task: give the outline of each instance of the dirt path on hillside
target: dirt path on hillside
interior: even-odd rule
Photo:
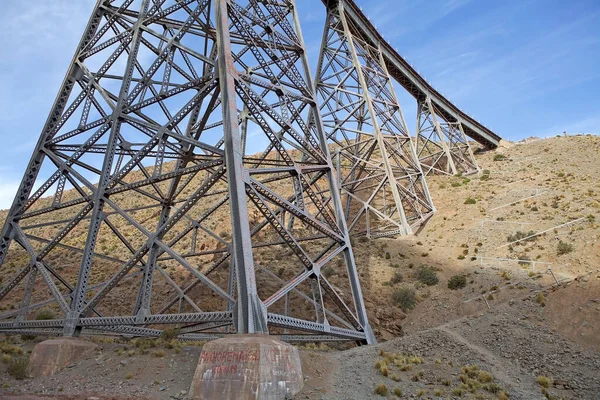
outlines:
[[[500,381],[515,388],[519,387],[519,394],[527,398],[534,398],[539,397],[539,391],[533,384],[527,385],[529,387],[524,387],[517,379],[521,374],[519,367],[500,358],[486,348],[471,342],[466,338],[446,325],[435,329],[445,332],[458,342],[463,344],[474,352],[480,354],[485,365],[488,365],[491,373]]]

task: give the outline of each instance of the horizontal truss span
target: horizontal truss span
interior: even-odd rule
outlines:
[[[80,323],[85,329],[85,333],[91,335],[96,334],[113,335],[126,334],[134,336],[153,337],[159,337],[163,331],[156,329],[138,327],[134,325],[164,324],[209,323],[222,322],[233,326],[233,316],[231,312],[209,312],[207,313],[196,313],[157,315],[146,316],[143,320],[131,316],[115,317],[81,318]],[[273,313],[268,313],[268,321],[270,325],[288,329],[310,332],[310,334],[302,335],[285,334],[281,337],[290,341],[303,341],[307,342],[322,341],[335,341],[341,338],[348,340],[365,340],[366,336],[364,332],[341,328]],[[61,319],[48,320],[12,322],[0,323],[0,332],[15,334],[57,335],[62,331],[58,330],[64,327],[65,321]],[[179,338],[185,340],[209,340],[223,336],[222,334],[208,333],[182,333]]]

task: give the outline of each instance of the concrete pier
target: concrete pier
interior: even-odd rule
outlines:
[[[42,377],[51,376],[85,356],[91,353],[97,348],[96,344],[79,339],[69,338],[58,338],[44,341],[37,344],[34,348],[30,356],[29,362],[30,374],[34,377]]]
[[[298,351],[294,346],[281,342],[270,336],[264,335],[233,335],[229,337],[209,342],[204,345],[190,390],[190,395],[193,400],[211,400],[215,399],[226,400],[280,400],[297,393],[302,389],[303,381],[300,359]]]

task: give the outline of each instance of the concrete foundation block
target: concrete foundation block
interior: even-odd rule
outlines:
[[[193,400],[211,400],[215,399],[224,400],[280,400],[297,393],[302,389],[303,381],[300,359],[298,351],[294,346],[281,342],[270,336],[264,335],[233,335],[233,336],[209,342],[204,345],[190,390],[190,395]]]
[[[79,339],[69,338],[58,338],[44,341],[37,344],[34,348],[30,356],[29,362],[30,374],[34,377],[44,377],[51,376],[85,356],[91,353],[97,348],[96,344]]]

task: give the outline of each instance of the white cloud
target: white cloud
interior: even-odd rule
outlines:
[[[6,181],[4,177],[0,177],[0,209],[2,210],[10,208],[11,205],[19,186],[19,182],[11,181]]]

